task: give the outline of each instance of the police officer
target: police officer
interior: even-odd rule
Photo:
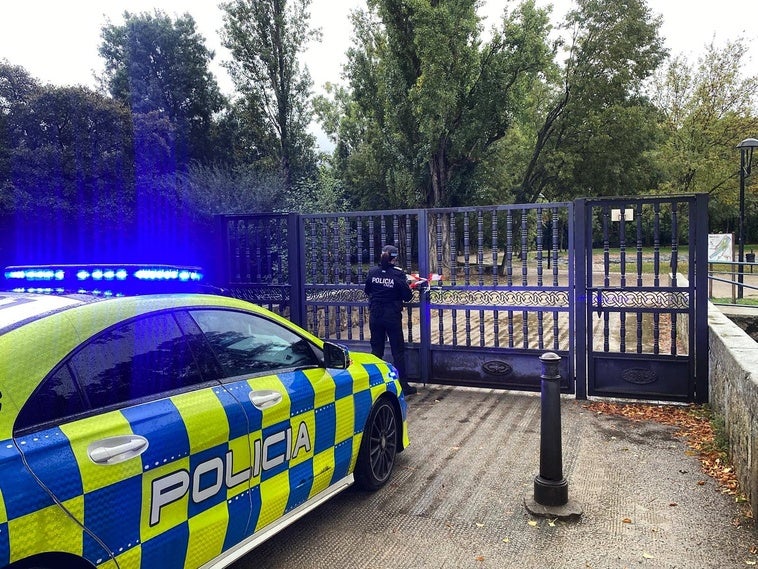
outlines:
[[[403,270],[395,265],[399,249],[389,244],[382,249],[379,265],[369,270],[364,289],[369,298],[370,315],[369,324],[372,353],[379,358],[383,358],[385,347],[385,337],[389,340],[394,365],[398,372],[401,385],[405,395],[411,395],[418,391],[407,383],[405,369],[405,344],[402,327],[402,303],[411,300],[412,292]]]

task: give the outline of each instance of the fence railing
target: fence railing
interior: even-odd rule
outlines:
[[[758,263],[754,262],[724,261],[708,262],[708,293],[709,299],[723,301],[728,298],[731,304],[754,304],[751,302],[745,302],[746,299],[754,299],[758,306]]]

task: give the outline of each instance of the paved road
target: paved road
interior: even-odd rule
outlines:
[[[394,477],[389,485],[373,495],[350,489],[259,547],[235,565],[235,569],[304,569],[511,568],[622,569],[642,567],[661,569],[745,568],[758,562],[751,549],[758,544],[756,528],[740,522],[743,511],[733,498],[720,493],[714,481],[702,473],[698,460],[690,454],[684,442],[674,436],[672,428],[653,423],[635,423],[619,417],[594,414],[573,398],[562,398],[563,473],[569,483],[569,497],[581,505],[584,513],[578,522],[564,522],[532,517],[523,506],[524,497],[533,497],[533,478],[539,471],[539,441],[541,406],[539,395],[429,385],[410,398],[410,430],[412,446],[400,455]]]

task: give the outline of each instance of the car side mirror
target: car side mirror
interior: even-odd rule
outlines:
[[[323,348],[324,358],[324,364],[326,368],[339,369],[347,369],[350,364],[350,358],[349,351],[343,346],[330,342],[324,342]]]

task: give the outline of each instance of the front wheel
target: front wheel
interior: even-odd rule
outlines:
[[[375,406],[371,412],[364,431],[355,471],[355,476],[357,484],[367,490],[376,490],[385,484],[389,479],[394,465],[397,452],[397,431],[398,425],[396,408],[388,399],[382,399]]]

